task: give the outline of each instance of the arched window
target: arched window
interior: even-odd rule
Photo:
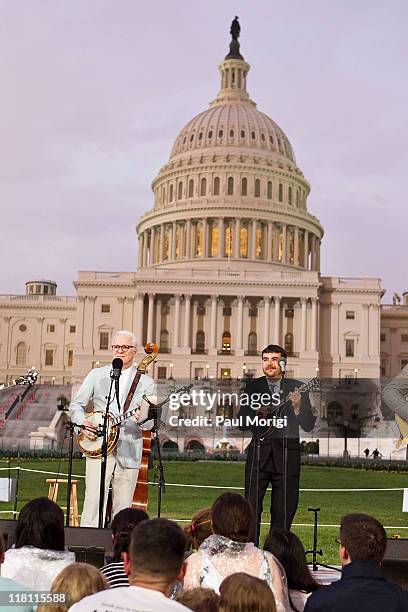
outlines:
[[[242,178],[241,187],[241,195],[243,196],[247,196],[247,178],[243,177],[245,178]]]
[[[178,200],[181,200],[182,198],[183,187],[183,183],[181,182],[179,182],[178,187]]]
[[[240,250],[239,255],[244,258],[248,257],[248,230],[246,226],[242,226],[240,230]]]
[[[25,366],[27,362],[27,348],[26,343],[22,342],[17,343],[16,352],[16,365],[19,366]]]
[[[256,136],[255,131],[252,131],[251,133],[251,137],[254,141],[256,138]]]
[[[204,353],[205,349],[205,332],[202,330],[198,330],[196,333],[196,352],[199,353]]]
[[[292,188],[293,187],[289,186],[288,191],[288,198],[289,204],[292,204]]]
[[[255,197],[260,197],[260,179],[255,179]]]
[[[265,134],[263,133],[261,133],[261,139],[264,143],[265,141]]]
[[[163,187],[162,194],[162,201],[163,205],[166,204],[166,189],[167,188]]]
[[[216,257],[218,256],[219,244],[219,230],[217,226],[213,225],[211,228],[211,240],[210,253],[211,257]]]
[[[231,333],[228,331],[224,331],[222,338],[222,353],[231,353]]]
[[[169,202],[172,202],[173,200],[173,184],[171,184],[169,190]]]
[[[229,133],[230,138],[234,138],[234,131],[232,128]]]
[[[211,129],[208,133],[208,138],[211,139],[213,135],[213,133]]]
[[[227,195],[233,195],[234,191],[234,181],[233,177],[228,177],[228,180]]]
[[[256,237],[255,254],[256,258],[261,259],[263,255],[263,248],[262,250],[263,244],[263,231],[262,226],[258,226],[256,230]]]
[[[201,181],[200,190],[200,194],[201,196],[205,196],[206,194],[207,186],[207,182],[206,178],[202,178]]]
[[[243,130],[241,130],[240,134],[241,138],[245,138],[245,131]]]
[[[248,355],[256,355],[257,353],[257,334],[254,332],[250,332],[248,336]]]
[[[162,259],[164,260],[168,260],[169,258],[170,238],[170,231],[167,227],[164,232],[163,250]]]
[[[289,356],[293,354],[294,342],[294,338],[292,333],[286,333],[284,339],[284,346],[285,350]]]
[[[223,136],[223,130],[221,130],[223,129],[219,130],[218,135],[219,138],[222,138]]]
[[[203,133],[201,132],[200,131],[198,138],[199,141],[201,141],[203,137]]]
[[[169,333],[166,329],[162,329],[160,332],[160,352],[164,353],[168,353],[169,351]]]
[[[188,197],[191,198],[193,197],[194,193],[194,183],[193,179],[190,179],[188,185]]]
[[[214,195],[219,195],[220,193],[220,179],[219,177],[215,177],[214,180]]]
[[[202,223],[198,223],[200,224],[197,224],[196,243],[196,256],[200,257],[202,255],[203,241],[203,228]]]
[[[268,199],[272,199],[272,181],[268,181],[267,186],[267,197]]]
[[[280,182],[279,184],[279,191],[278,196],[279,202],[282,202],[283,200],[283,186]]]

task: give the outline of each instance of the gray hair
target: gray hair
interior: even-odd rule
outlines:
[[[120,330],[115,332],[112,338],[112,340],[113,344],[117,336],[123,336],[131,338],[132,342],[135,347],[138,347],[138,342],[136,336],[133,332],[126,330]]]

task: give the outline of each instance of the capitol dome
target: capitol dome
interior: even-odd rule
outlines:
[[[292,147],[285,133],[271,118],[259,111],[247,92],[247,77],[250,67],[240,53],[238,40],[230,43],[230,52],[219,66],[221,77],[221,90],[207,110],[200,113],[187,123],[177,136],[168,161],[153,181],[154,209],[142,216],[137,228],[139,240],[139,268],[160,267],[173,268],[190,261],[195,268],[222,266],[223,260],[237,268],[258,269],[266,265],[291,266],[308,270],[319,270],[320,246],[323,230],[319,222],[307,209],[307,200],[310,190],[310,185],[297,165]]]

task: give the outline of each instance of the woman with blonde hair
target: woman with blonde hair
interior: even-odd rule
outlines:
[[[211,515],[211,508],[204,508],[197,511],[193,516],[190,524],[184,527],[184,532],[187,538],[186,551],[196,551],[203,542],[212,534]]]
[[[63,596],[65,602],[57,602],[40,605],[36,612],[65,612],[75,603],[87,596],[109,588],[106,579],[96,567],[87,563],[81,563],[77,562],[70,565],[63,569],[54,580],[51,587],[51,593],[56,595]]]

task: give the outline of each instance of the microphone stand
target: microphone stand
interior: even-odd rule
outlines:
[[[105,409],[104,418],[102,428],[102,436],[101,459],[100,480],[99,503],[99,509],[98,528],[103,528],[104,501],[105,493],[105,481],[107,466],[107,451],[108,447],[107,440],[107,428],[109,407],[111,402],[111,397],[114,380],[112,373],[111,374],[111,381],[108,396],[106,397],[107,401]]]
[[[283,451],[283,476],[284,498],[284,506],[283,510],[284,516],[284,529],[287,530],[287,477],[288,445],[288,437],[287,439],[288,432],[284,430]],[[281,404],[285,403],[284,402],[285,394],[285,385],[286,363],[285,365],[285,369],[281,369],[280,396]]]

